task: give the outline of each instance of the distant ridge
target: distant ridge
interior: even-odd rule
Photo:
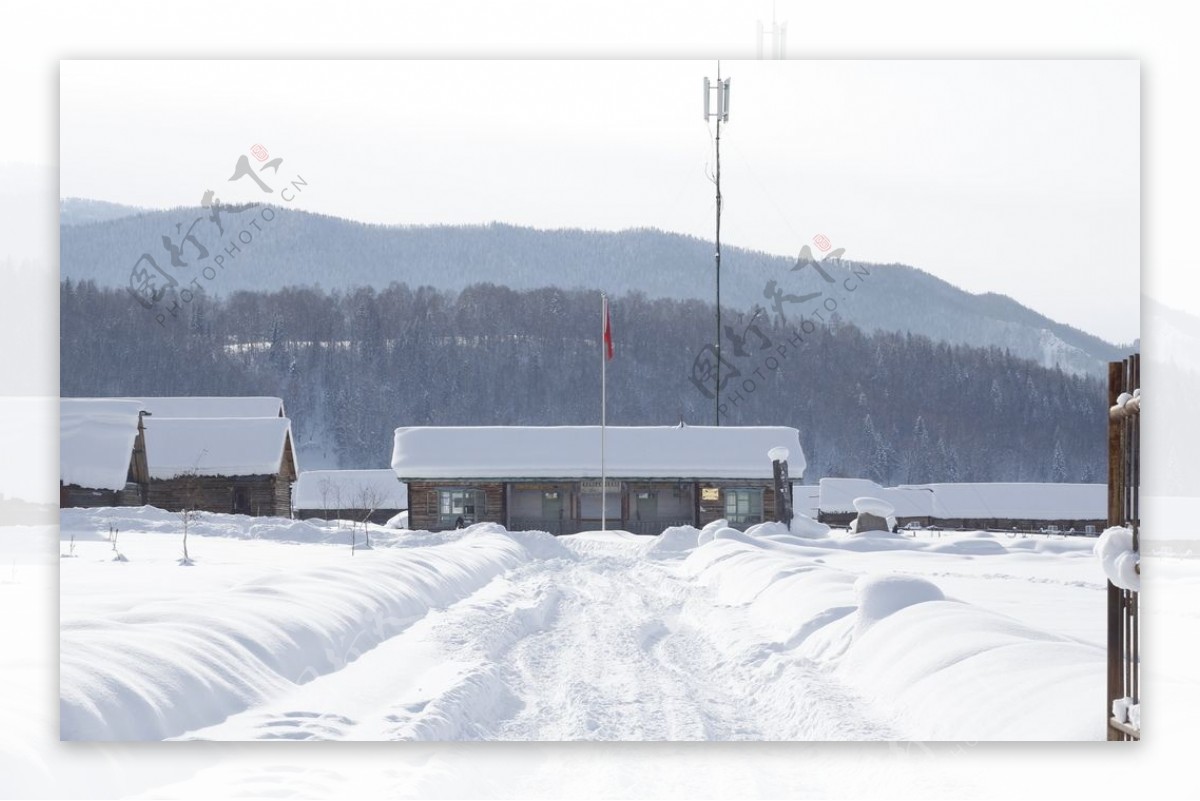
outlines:
[[[305,285],[343,291],[362,286],[384,287],[393,282],[458,291],[474,283],[489,282],[519,290],[553,286],[568,289],[604,288],[611,292],[641,292],[651,298],[710,300],[712,244],[695,237],[647,228],[612,232],[575,229],[544,230],[501,224],[449,226],[389,226],[368,224],[282,207],[218,278],[207,285],[214,294]],[[1077,374],[1101,375],[1107,361],[1122,358],[1126,349],[1044,316],[1001,294],[972,294],[912,266],[847,263],[824,267],[834,281],[827,285],[814,270],[792,271],[796,259],[728,246],[723,251],[723,302],[734,311],[748,311],[759,305],[774,316],[773,301],[765,292],[773,279],[779,292],[797,297],[821,290],[838,297],[837,315],[865,330],[911,332],[949,343],[1001,348],[1019,357]],[[134,263],[144,251],[166,255],[160,244],[179,222],[207,216],[207,209],[146,210],[99,201],[70,199],[62,200],[61,278],[94,281],[101,286],[125,286]],[[799,314],[820,306],[782,303],[789,321],[799,322]],[[231,239],[245,225],[236,214],[227,216],[225,240]],[[855,268],[862,274],[853,293],[839,289]],[[214,250],[225,243],[213,228],[203,241]]]

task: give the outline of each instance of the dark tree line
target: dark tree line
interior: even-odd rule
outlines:
[[[394,428],[403,425],[597,424],[599,418],[600,306],[597,293],[553,288],[519,291],[484,283],[454,292],[402,285],[329,292],[307,288],[235,293],[221,300],[199,295],[163,327],[125,292],[67,280],[61,284],[62,395],[280,395],[288,407],[301,455],[323,453],[344,468],[388,465]],[[757,367],[765,378],[736,399],[734,382],[726,387],[724,425],[790,425],[799,428],[808,460],[807,481],[826,476],[866,476],[884,483],[939,481],[1098,481],[1103,479],[1105,402],[1101,381],[1039,366],[998,349],[951,345],[908,334],[864,331],[836,319],[798,340],[787,325],[761,318],[755,322],[766,340],[794,343],[776,370],[764,368],[765,349],[737,358],[726,341],[726,357],[748,377]],[[712,424],[715,403],[691,382],[696,355],[712,340],[714,307],[699,301],[656,299],[635,292],[612,298],[612,315],[617,353],[608,370],[608,417],[610,424]],[[725,310],[735,329],[749,322]]]

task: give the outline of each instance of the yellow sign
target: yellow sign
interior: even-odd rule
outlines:
[[[720,496],[720,492],[719,488],[702,488],[701,499],[704,501],[718,501]]]

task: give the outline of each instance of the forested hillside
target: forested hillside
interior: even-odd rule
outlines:
[[[475,226],[380,226],[288,209],[275,209],[269,223],[253,210],[221,216],[223,235],[209,220],[209,210],[196,208],[146,212],[113,218],[123,207],[64,199],[60,275],[73,280],[94,280],[99,286],[124,287],[139,256],[147,252],[185,286],[230,245],[237,246],[214,280],[204,282],[209,293],[223,295],[239,290],[272,291],[297,284],[347,292],[361,286],[385,287],[393,281],[454,291],[485,281],[521,290],[548,287],[600,289],[610,292],[642,291],[649,298],[712,300],[714,289],[712,242],[649,228],[616,232],[571,229],[545,230],[498,224]],[[1037,313],[1000,294],[972,294],[912,266],[869,264],[870,278],[841,310],[842,317],[863,329],[918,333],[939,341],[983,347],[999,347],[1051,367],[1103,376],[1105,362],[1123,357],[1124,349]],[[832,281],[827,284],[814,269],[794,270],[798,254],[774,255],[726,244],[722,254],[722,302],[741,310],[763,305],[774,315],[797,316],[804,306],[784,301],[775,309],[775,292],[796,297],[838,285],[855,268],[853,243],[836,243],[846,263],[822,263]],[[164,240],[179,248],[184,266],[171,268]],[[182,232],[191,231],[196,243],[182,241]],[[970,253],[964,254],[964,269],[970,268]]]
[[[68,280],[61,284],[61,390],[62,396],[268,394],[285,398],[304,466],[378,467],[388,465],[395,426],[431,424],[593,424],[599,422],[599,302],[597,292],[555,289],[516,290],[483,283],[455,292],[395,283],[386,288],[328,292],[309,288],[234,293],[225,298],[197,297],[179,318],[162,327],[124,291]],[[745,337],[740,357],[729,339],[722,350],[743,377],[765,376],[735,399],[736,381],[726,388],[726,424],[783,424],[799,428],[809,463],[806,480],[835,475],[867,476],[884,483],[936,481],[1095,481],[1103,479],[1105,400],[1100,380],[1048,369],[995,348],[955,346],[908,334],[864,331],[837,318],[807,334],[764,316],[755,321],[760,337],[730,310],[729,323]],[[715,404],[693,383],[695,358],[713,338],[713,307],[700,301],[654,298],[632,291],[612,298],[616,353],[608,372],[608,417],[610,424],[712,424]],[[787,353],[773,370],[766,359],[782,345]]]

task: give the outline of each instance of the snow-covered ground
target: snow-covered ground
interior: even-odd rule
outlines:
[[[191,530],[188,549],[195,564],[182,567],[179,516],[148,508],[64,511],[61,529],[61,734],[64,739],[653,740],[1103,739],[1096,699],[1104,696],[1104,579],[1090,550],[1095,540],[960,533],[795,535],[773,523],[743,533],[728,529],[670,529],[659,538],[596,531],[557,539],[538,532],[507,532],[491,523],[438,534],[371,527],[373,549],[350,551],[350,529],[336,524],[206,514]]]

